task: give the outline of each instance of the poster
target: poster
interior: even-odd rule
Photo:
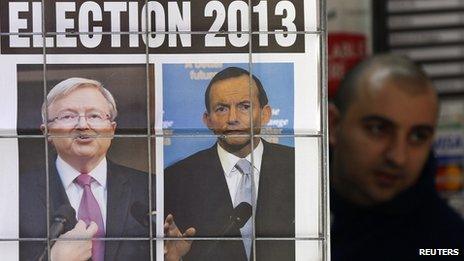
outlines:
[[[75,212],[73,218],[85,220],[81,199],[87,189],[76,180],[82,175],[92,175],[91,189],[100,210],[92,255],[104,255],[105,260],[168,260],[163,251],[164,245],[177,241],[166,237],[163,225],[168,214],[173,214],[180,231],[196,225],[196,234],[190,238],[194,242],[183,260],[207,260],[228,252],[252,260],[272,260],[273,250],[283,254],[287,260],[319,260],[328,247],[321,238],[327,206],[321,204],[324,197],[323,173],[322,86],[322,38],[319,30],[320,2],[296,0],[250,1],[11,1],[0,1],[0,87],[3,94],[0,98],[0,140],[1,146],[0,207],[9,210],[0,214],[0,251],[5,260],[29,260],[48,252],[47,241],[56,247],[70,241],[52,238],[50,229],[59,207],[69,203]],[[250,232],[244,232],[238,227],[225,231],[237,206],[235,201],[240,185],[228,187],[226,165],[218,159],[220,154],[246,157],[252,167],[251,210],[246,226]],[[220,179],[214,186],[205,175]],[[229,172],[244,171],[232,165]],[[194,179],[187,172],[201,173]],[[243,156],[234,148],[244,149]],[[188,191],[178,188],[190,185]]]
[[[372,44],[372,7],[371,1],[363,0],[347,0],[343,1],[339,0],[328,1],[328,42],[329,76],[329,97],[333,98],[344,75],[359,62],[372,52],[371,48]]]

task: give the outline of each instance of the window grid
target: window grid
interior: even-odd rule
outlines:
[[[322,252],[322,260],[330,260],[329,208],[328,175],[328,136],[327,113],[327,41],[325,0],[318,0],[319,12],[319,29],[313,32],[299,31],[289,33],[306,34],[314,34],[319,35],[320,46],[318,58],[319,58],[320,81],[321,87],[318,92],[321,109],[321,131],[313,133],[288,135],[275,135],[283,137],[310,137],[322,140],[321,153],[322,151],[320,181],[321,191],[319,217],[320,236],[316,237],[298,237],[286,238],[256,237],[254,227],[253,230],[253,245],[256,241],[263,240],[300,240],[317,241],[321,243]],[[146,138],[148,151],[147,157],[149,180],[149,197],[148,202],[151,207],[154,203],[152,182],[154,171],[152,150],[154,151],[152,144],[153,139],[159,137],[164,137],[167,135],[156,133],[152,127],[152,114],[151,106],[153,101],[150,100],[152,88],[148,79],[149,75],[150,55],[148,45],[145,46],[146,66],[146,77],[147,129],[146,135],[139,134],[135,135],[125,134],[121,134],[115,135],[115,137],[126,138],[135,137]],[[5,241],[46,241],[49,247],[52,240],[49,239],[50,215],[49,211],[50,207],[49,180],[50,178],[49,161],[48,129],[45,124],[45,131],[44,135],[1,135],[0,138],[40,138],[44,139],[45,164],[46,168],[47,210],[47,238],[0,238],[0,242]],[[117,238],[104,238],[105,241],[124,240],[150,241],[150,256],[153,261],[156,256],[155,242],[162,240],[180,240],[173,238],[156,237],[153,232],[152,222],[150,222],[149,234],[149,238],[133,238],[129,237]],[[46,32],[45,23],[42,23],[43,61],[43,100],[46,101],[47,89],[47,55],[46,40],[45,36],[55,34],[52,32]],[[273,34],[276,32],[258,32],[250,30],[242,33],[249,34],[250,39],[248,55],[249,57],[249,71],[253,75],[253,56],[252,43],[254,34]],[[210,237],[206,238],[196,237],[191,240],[242,240],[242,238],[218,238]],[[193,133],[184,137],[216,137],[212,134]],[[145,34],[148,39],[150,32],[146,27],[144,32],[117,32],[121,34],[130,33]],[[265,136],[263,135],[255,134],[253,130],[253,122],[250,116],[251,130],[251,138]],[[174,32],[177,34],[181,33],[192,34],[204,34],[208,32]],[[45,14],[44,10],[46,1],[42,0],[42,19],[44,20]],[[248,19],[251,26],[251,7]],[[100,34],[112,34],[115,32],[104,32]],[[15,33],[2,33],[2,35],[12,35]],[[252,216],[254,222],[255,216],[254,210]],[[253,1],[248,0],[249,7]],[[30,35],[30,33],[20,33],[18,34]],[[173,136],[182,137],[182,135],[176,134]],[[235,32],[220,32],[228,34]],[[150,219],[156,219],[151,214]],[[148,18],[148,13],[143,14]],[[250,94],[252,90],[250,84]],[[168,34],[173,32],[165,32]]]

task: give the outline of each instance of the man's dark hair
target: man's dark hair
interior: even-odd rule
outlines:
[[[235,67],[228,67],[217,73],[211,80],[206,89],[205,94],[205,106],[209,114],[210,110],[210,94],[212,85],[220,81],[232,78],[239,77],[243,75],[252,76],[253,81],[255,82],[258,90],[258,97],[261,109],[268,104],[268,98],[266,93],[261,82],[256,76],[251,74],[246,70],[241,68]]]
[[[378,84],[381,84],[389,80],[405,82],[410,83],[406,85],[405,91],[412,93],[421,93],[425,90],[433,89],[432,83],[422,68],[421,68],[408,58],[402,56],[389,54],[379,54],[366,59],[357,65],[347,73],[341,82],[333,102],[340,112],[342,116],[354,100],[355,100],[359,90],[368,84],[373,84],[369,81],[374,74],[382,70],[385,72],[385,76],[381,78]]]

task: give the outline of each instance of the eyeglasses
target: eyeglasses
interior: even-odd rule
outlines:
[[[94,127],[104,126],[109,119],[110,119],[110,115],[100,112],[90,112],[83,115],[73,112],[63,112],[65,113],[60,113],[58,116],[48,120],[48,123],[52,123],[54,122],[63,126],[76,126],[79,122],[80,118],[83,117],[86,119],[87,124],[88,124]]]

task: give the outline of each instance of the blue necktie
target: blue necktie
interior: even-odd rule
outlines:
[[[246,202],[250,204],[254,210],[255,193],[253,185],[254,184],[253,175],[253,168],[251,164],[248,160],[244,159],[240,159],[235,166],[238,171],[242,174],[240,180],[238,188],[235,196],[234,203],[234,208],[242,202]],[[252,224],[252,218],[250,217],[243,227],[240,230],[242,237],[248,260],[250,260],[250,254],[251,250],[253,229]]]

